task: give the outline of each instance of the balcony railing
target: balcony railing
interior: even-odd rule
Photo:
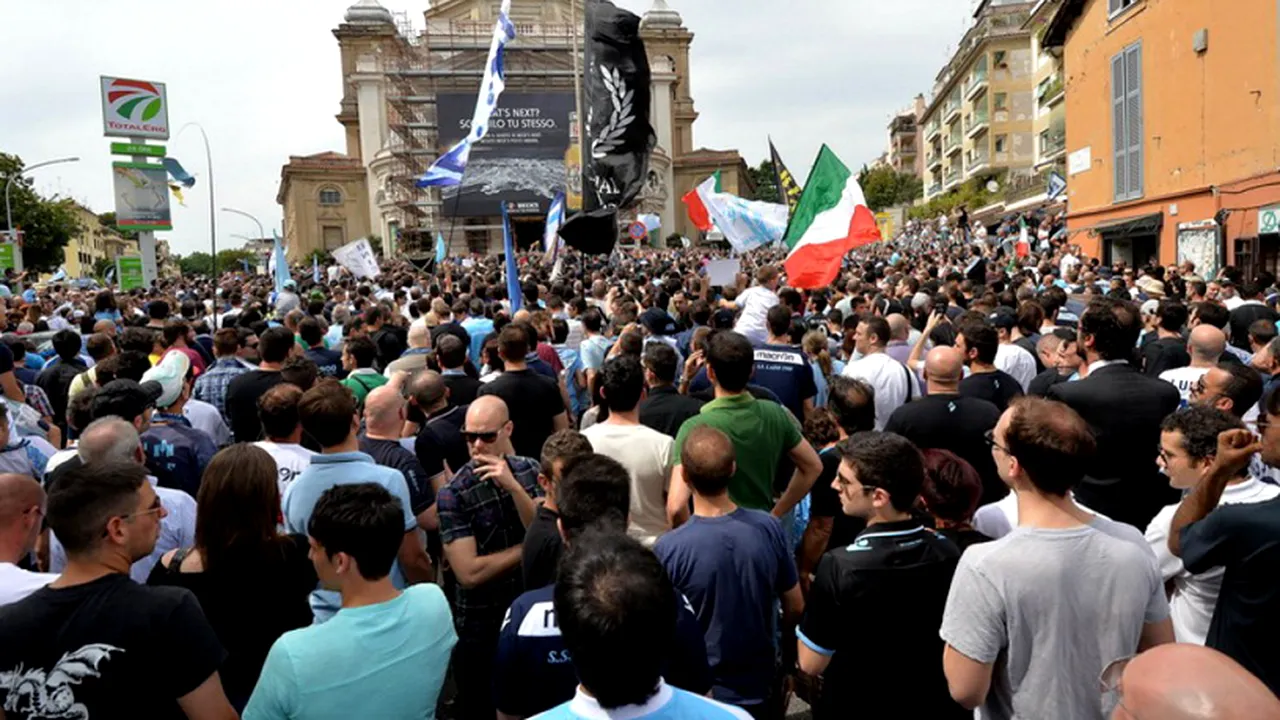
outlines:
[[[941,133],[941,125],[938,119],[936,117],[926,125],[926,139],[931,139]]]
[[[961,150],[962,148],[962,139],[958,133],[956,135],[948,137],[944,142],[944,154],[950,155]]]
[[[984,68],[973,71],[965,85],[965,97],[970,98],[974,97],[987,87],[988,79],[988,71]]]
[[[942,154],[935,152],[931,152],[927,157],[927,167],[931,168],[940,166],[942,162]]]
[[[949,186],[959,181],[961,174],[959,166],[953,166],[946,172],[945,179],[945,185]]]
[[[990,163],[990,156],[988,152],[975,152],[971,151],[966,158],[966,171],[972,173],[987,167]]]
[[[934,196],[939,194],[942,192],[943,186],[941,182],[936,182],[929,186],[927,193],[930,196]]]
[[[1066,142],[1065,135],[1065,131],[1058,131],[1050,130],[1040,133],[1040,146],[1042,159],[1055,156],[1065,151]]]
[[[1040,105],[1049,106],[1055,104],[1063,98],[1065,94],[1065,85],[1061,75],[1055,75],[1049,83],[1038,88],[1038,101]]]
[[[965,118],[964,127],[965,132],[968,137],[972,137],[978,134],[989,126],[989,113],[985,108],[977,112],[973,113]]]

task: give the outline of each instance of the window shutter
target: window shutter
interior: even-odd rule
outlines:
[[[1142,48],[1140,43],[1125,50],[1126,95],[1125,102],[1128,154],[1128,197],[1133,198],[1142,197],[1144,188],[1143,145],[1142,68]]]
[[[1129,146],[1125,120],[1126,111],[1125,70],[1125,54],[1122,53],[1112,58],[1113,136],[1114,196],[1116,201],[1126,199],[1128,186],[1128,164],[1127,151]]]

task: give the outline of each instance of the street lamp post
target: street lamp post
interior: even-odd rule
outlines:
[[[256,224],[259,230],[259,239],[265,238],[265,232],[262,224],[256,217],[244,211],[228,207],[222,207],[222,211],[242,216],[251,220]],[[216,270],[216,255],[214,266]]]
[[[5,188],[6,230],[6,238],[10,241],[15,240],[12,219],[10,199],[10,190],[13,180],[41,167],[63,163],[78,162],[80,157],[68,157],[39,162],[26,167],[16,173],[11,174],[6,181]]]
[[[175,137],[175,141],[187,127],[193,126],[198,129],[202,138],[206,155],[207,175],[209,190],[210,235],[211,251],[211,280],[217,283],[216,262],[216,218],[214,192],[214,180],[210,148],[206,132],[198,122],[188,122],[181,127]]]

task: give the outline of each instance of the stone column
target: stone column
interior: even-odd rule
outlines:
[[[358,58],[355,72],[350,78],[356,88],[361,160],[365,170],[369,212],[368,225],[371,233],[378,233],[382,238],[384,252],[389,252],[389,238],[385,237],[384,225],[376,199],[378,181],[372,167],[376,154],[384,146],[387,135],[385,124],[385,81],[377,59],[369,54]]]
[[[667,157],[674,158],[672,96],[672,87],[677,78],[671,58],[664,56],[657,56],[651,60],[651,123],[655,131],[658,147],[665,151]],[[667,163],[660,179],[667,190],[666,196],[660,215],[662,224],[661,235],[664,239],[669,233],[677,232],[676,225],[675,202],[677,190],[674,184],[673,163]]]

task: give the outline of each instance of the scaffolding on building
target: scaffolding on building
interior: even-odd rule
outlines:
[[[428,20],[424,30],[418,31],[402,16],[396,23],[398,32],[393,51],[384,57],[388,144],[393,159],[386,191],[402,217],[396,248],[411,259],[434,254],[436,233],[444,235],[450,252],[486,252],[492,237],[501,227],[493,217],[453,217],[437,188],[417,188],[416,182],[445,148],[441,146],[436,99],[439,93],[477,93],[484,73],[493,25],[486,21]],[[572,51],[576,31],[580,47],[582,27],[558,22],[522,22],[516,17],[516,39],[506,47],[506,92],[573,92],[574,78]]]

